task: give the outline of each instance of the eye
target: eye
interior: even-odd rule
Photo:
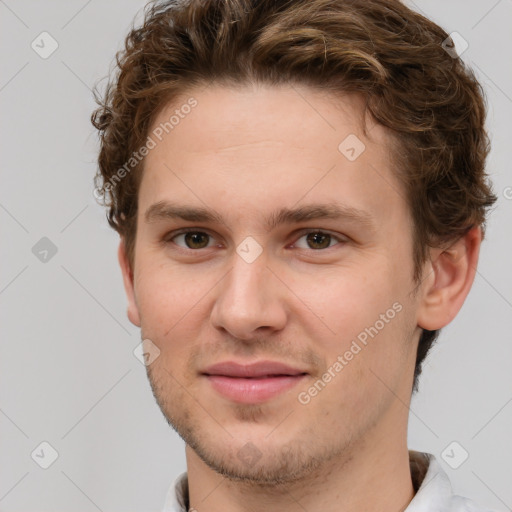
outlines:
[[[205,249],[217,246],[215,239],[209,233],[195,229],[194,228],[184,229],[178,232],[173,232],[166,236],[164,241],[167,243],[171,242],[180,248],[186,250],[196,250]],[[328,249],[333,246],[346,241],[343,237],[334,235],[317,229],[304,232],[302,234],[292,246],[299,249],[316,250]]]
[[[212,237],[208,233],[200,231],[188,230],[173,234],[173,236],[166,238],[167,242],[173,241],[177,245],[182,248],[195,250],[196,249],[202,249],[210,247],[214,245]],[[207,244],[211,241],[211,245]]]
[[[337,243],[345,241],[341,238],[322,231],[316,230],[305,233],[302,235],[294,245],[295,246],[301,249],[308,249],[319,250],[329,248]],[[305,244],[300,245],[299,241],[305,238]]]

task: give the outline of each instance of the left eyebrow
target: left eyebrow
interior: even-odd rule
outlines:
[[[371,229],[375,229],[375,223],[373,217],[366,211],[334,203],[325,204],[311,204],[296,208],[282,208],[271,214],[266,220],[266,228],[269,232],[280,225],[298,223],[314,220],[323,219],[344,220]],[[221,215],[211,208],[203,207],[193,207],[171,203],[167,201],[160,201],[150,206],[144,214],[145,222],[149,223],[167,219],[179,219],[192,222],[198,222],[226,224]]]
[[[298,223],[306,221],[321,219],[346,220],[364,227],[374,229],[375,225],[372,217],[368,212],[358,209],[334,203],[326,204],[310,204],[295,209],[283,208],[271,215],[267,221],[267,229],[271,230],[282,224],[287,224]]]

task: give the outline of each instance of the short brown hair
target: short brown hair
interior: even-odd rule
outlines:
[[[485,161],[490,147],[484,125],[486,113],[483,90],[474,75],[454,53],[445,50],[449,35],[439,26],[395,0],[176,0],[148,3],[141,27],[132,29],[126,38],[125,49],[116,55],[117,72],[109,81],[103,99],[95,94],[99,106],[92,115],[92,123],[99,131],[101,144],[96,185],[108,208],[107,221],[124,238],[129,262],[133,269],[136,232],[137,198],[144,160],[139,162],[119,180],[119,171],[145,142],[152,122],[164,106],[191,87],[212,82],[243,85],[257,82],[273,85],[300,83],[332,94],[357,93],[365,99],[366,110],[374,120],[387,128],[396,144],[391,153],[409,205],[414,225],[414,277],[418,284],[429,248],[457,240],[473,226],[485,227],[486,209],[496,201],[485,174]],[[440,331],[424,331],[419,342],[413,387],[416,391],[422,362]]]

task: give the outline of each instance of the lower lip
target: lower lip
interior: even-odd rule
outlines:
[[[206,375],[207,378],[215,390],[225,397],[233,401],[241,403],[261,403],[290,389],[300,382],[306,375],[303,374],[295,376],[282,376],[259,378],[238,378],[214,375],[216,376]]]

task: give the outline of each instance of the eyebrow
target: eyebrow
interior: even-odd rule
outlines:
[[[272,213],[266,220],[266,228],[269,232],[281,224],[290,224],[319,219],[345,220],[370,229],[376,228],[372,215],[365,211],[336,203],[323,203],[321,204],[311,204],[295,208],[282,208]],[[176,219],[192,222],[215,223],[226,224],[221,215],[214,210],[207,207],[193,207],[176,204],[165,201],[160,201],[153,204],[145,211],[144,218],[146,223],[151,223],[163,220]]]

